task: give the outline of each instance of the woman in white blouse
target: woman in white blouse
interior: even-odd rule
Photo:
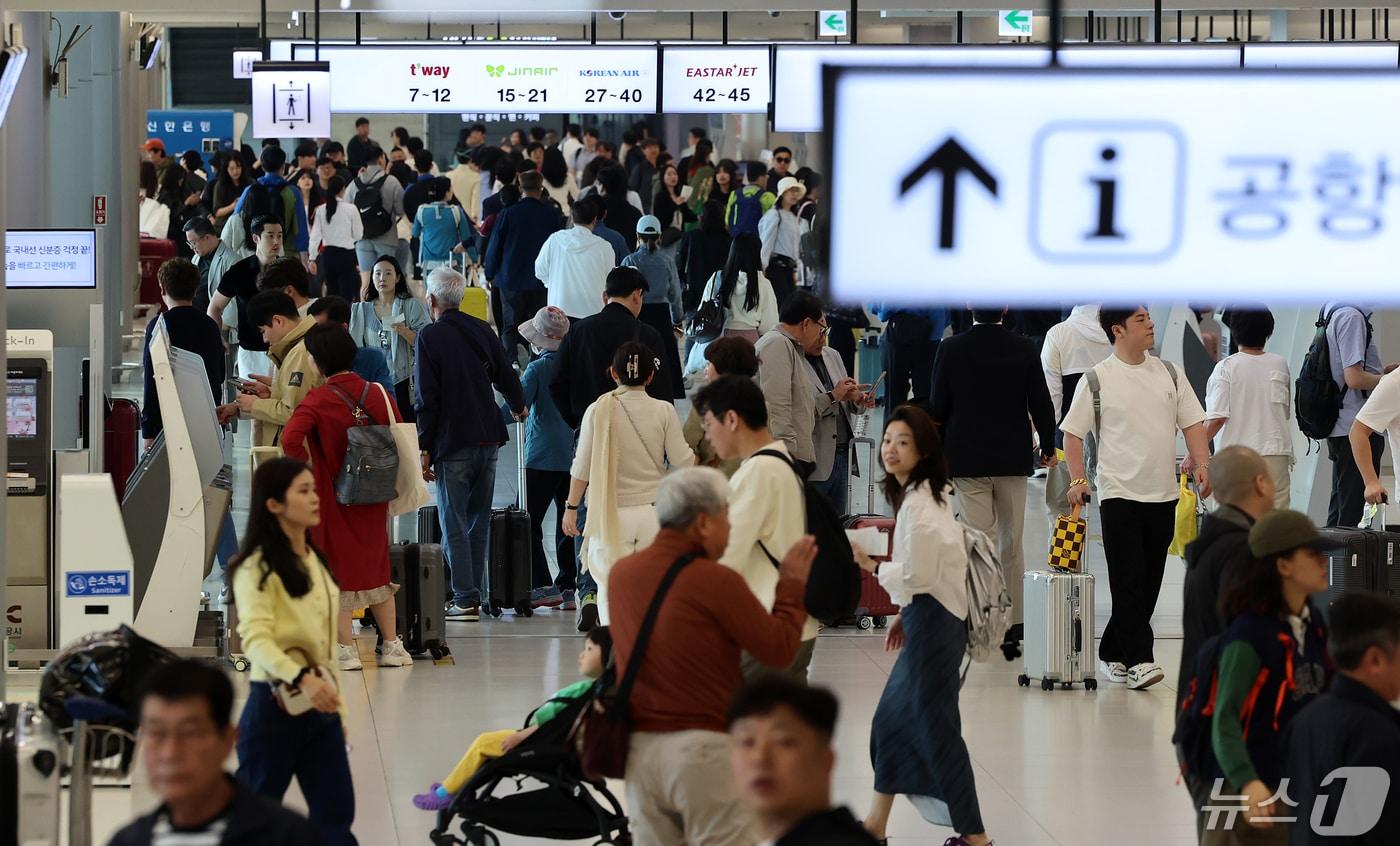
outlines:
[[[742,234],[733,239],[724,268],[712,275],[699,299],[702,304],[717,297],[725,311],[724,336],[740,336],[756,344],[761,336],[776,327],[778,320],[778,303],[772,286],[762,270],[760,256],[761,243],[758,237],[751,234]]]
[[[694,465],[695,457],[685,439],[677,412],[671,403],[651,398],[645,390],[658,371],[654,351],[639,342],[626,342],[616,351],[610,372],[619,387],[595,401],[584,413],[573,463],[563,531],[571,537],[585,537],[581,558],[585,569],[597,583],[597,605],[600,625],[608,625],[607,575],[612,563],[649,545],[659,530],[654,505],[657,486],[670,469]],[[587,491],[588,515],[581,533],[578,527],[578,508]]]
[[[337,295],[351,302],[358,300],[360,280],[354,242],[363,239],[363,227],[360,214],[355,204],[343,201],[347,183],[340,176],[333,176],[328,183],[326,201],[315,207],[312,217],[309,248],[312,257],[311,270],[316,275],[323,293]]]
[[[962,530],[952,511],[946,463],[935,425],[927,413],[909,404],[896,409],[885,426],[881,455],[886,472],[882,492],[897,510],[891,559],[878,565],[861,550],[855,552],[861,567],[875,574],[901,612],[888,627],[886,649],[901,650],[881,697],[871,729],[871,757],[875,774],[874,797],[865,825],[874,837],[883,840],[895,795],[906,795],[928,822],[957,831],[944,846],[983,846],[990,842],[982,822],[968,750],[962,738],[958,701],[961,663],[966,650],[967,562]]]

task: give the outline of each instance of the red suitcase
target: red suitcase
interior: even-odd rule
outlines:
[[[163,304],[157,278],[157,273],[161,265],[177,255],[176,245],[172,241],[165,239],[141,238],[139,255],[141,279],[138,304],[145,305],[154,305],[163,311]]]
[[[127,484],[137,465],[139,454],[140,415],[137,403],[129,399],[109,400],[104,423],[104,470],[111,475],[119,503],[124,497]]]
[[[860,629],[884,628],[888,617],[898,614],[900,608],[894,604],[875,576],[862,570],[861,575],[861,596],[855,617],[837,622],[840,624],[856,624]],[[889,560],[893,542],[894,518],[873,514],[854,514],[844,518],[845,529],[876,528],[885,535],[887,542],[885,555],[871,557],[880,562]],[[856,467],[856,447],[862,443],[869,447],[869,459],[866,464],[866,472],[869,479],[868,508],[873,512],[875,505],[875,478],[874,463],[878,457],[877,446],[871,438],[855,437],[850,441],[850,467]]]

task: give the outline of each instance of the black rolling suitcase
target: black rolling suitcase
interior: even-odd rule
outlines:
[[[438,506],[434,505],[420,507],[417,517],[417,542],[438,544],[442,543],[442,532],[438,512]]]
[[[60,815],[61,743],[50,722],[33,703],[0,703],[0,844],[18,844],[22,846],[57,846],[60,842]]]
[[[1385,510],[1383,505],[1373,511],[1371,506],[1367,506],[1366,516],[1359,528],[1334,527],[1319,530],[1323,536],[1339,546],[1328,554],[1329,588],[1319,596],[1318,603],[1325,614],[1338,597],[1344,594],[1359,591],[1395,594],[1400,587],[1400,570],[1396,565],[1397,554],[1400,554],[1400,533],[1385,526]],[[1379,525],[1382,529],[1365,528]]]
[[[405,649],[416,656],[427,651],[436,662],[451,654],[445,639],[445,613],[440,599],[444,591],[444,563],[442,547],[437,544],[416,544],[403,543],[390,546],[391,581],[401,586],[395,597],[396,628],[402,636]]]
[[[494,617],[498,617],[506,610],[512,610],[519,616],[532,616],[531,599],[532,565],[531,519],[526,507],[525,480],[524,434],[522,425],[516,435],[518,467],[518,501],[516,505],[493,510],[490,517],[490,538],[488,550],[487,601],[482,607]]]

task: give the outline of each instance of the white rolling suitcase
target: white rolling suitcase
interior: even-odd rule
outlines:
[[[1032,679],[1039,679],[1042,690],[1052,690],[1057,682],[1066,690],[1076,683],[1082,683],[1087,691],[1097,689],[1094,611],[1094,580],[1092,575],[1079,572],[1041,570],[1026,572],[1024,576],[1024,673],[1017,678],[1020,686],[1028,686]]]
[[[31,703],[0,703],[0,843],[17,843],[23,846],[57,846],[60,842],[60,742],[48,719]]]

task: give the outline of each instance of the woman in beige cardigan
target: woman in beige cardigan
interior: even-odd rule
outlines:
[[[695,456],[683,437],[682,425],[672,403],[651,398],[645,390],[658,371],[653,351],[636,341],[622,344],[614,356],[610,374],[620,387],[595,401],[584,414],[573,464],[563,529],[570,537],[584,536],[581,567],[592,574],[598,585],[597,603],[600,624],[608,626],[607,575],[614,562],[650,544],[659,529],[654,509],[656,488],[670,467],[686,467],[695,464]],[[582,530],[578,526],[578,508],[586,490],[589,515]]]
[[[238,631],[251,666],[249,697],[240,718],[238,733],[239,780],[256,793],[280,803],[294,774],[306,799],[310,817],[328,846],[353,846],[354,795],[348,760],[335,654],[340,591],[317,550],[309,543],[308,530],[320,522],[320,507],[314,477],[305,463],[280,457],[261,464],[253,476],[248,525],[240,554],[227,568],[239,617]],[[311,701],[311,709],[294,717],[282,709],[275,688],[294,689]]]

